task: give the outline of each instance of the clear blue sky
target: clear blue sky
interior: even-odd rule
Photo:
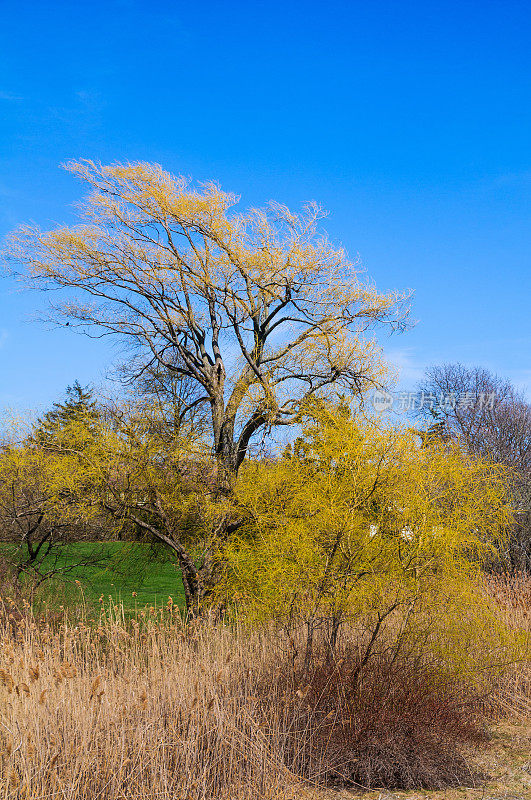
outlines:
[[[135,0],[19,2],[2,2],[0,38],[0,236],[26,220],[49,226],[74,219],[72,203],[80,197],[81,186],[57,165],[79,156],[103,161],[151,159],[176,172],[219,180],[224,188],[241,194],[244,206],[277,199],[293,206],[314,198],[329,208],[328,231],[354,255],[359,253],[367,270],[381,288],[408,287],[415,289],[415,330],[385,342],[386,350],[402,368],[402,385],[411,386],[426,364],[452,360],[481,364],[504,374],[531,393],[531,249],[531,5],[526,2],[406,2],[311,2],[174,2]],[[44,297],[17,293],[4,279],[0,303],[0,403],[38,408],[58,398],[72,380],[98,381],[117,352],[101,342],[88,341],[68,331],[49,331],[28,320]]]

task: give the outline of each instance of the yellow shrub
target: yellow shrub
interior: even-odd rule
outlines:
[[[483,560],[499,546],[511,516],[503,469],[467,455],[457,444],[434,441],[424,444],[412,430],[382,426],[371,420],[353,415],[345,405],[312,404],[302,421],[304,433],[279,461],[246,464],[236,487],[237,501],[248,522],[229,543],[224,554],[226,569],[218,594],[231,604],[236,599],[240,612],[252,620],[274,620],[286,626],[303,621],[310,631],[331,621],[362,625],[381,637],[392,629],[394,646],[404,646],[407,640],[432,637],[433,647],[450,655],[453,643],[461,642],[459,670],[474,669],[472,654],[488,632],[493,641],[486,649],[503,651],[508,641],[476,586]]]

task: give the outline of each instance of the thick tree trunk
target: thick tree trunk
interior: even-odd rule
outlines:
[[[235,472],[235,448],[233,439],[234,435],[234,422],[226,418],[224,403],[222,397],[211,401],[212,422],[213,436],[213,451],[217,462],[218,472],[218,480],[219,490],[221,494],[229,494],[232,489]]]

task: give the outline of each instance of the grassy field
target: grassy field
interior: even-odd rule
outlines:
[[[148,544],[133,542],[114,542],[100,543],[78,542],[69,544],[49,556],[43,564],[42,571],[56,569],[57,575],[43,586],[42,597],[49,606],[76,605],[83,600],[89,608],[98,608],[102,596],[106,604],[111,597],[114,602],[122,603],[127,611],[150,605],[157,607],[165,604],[170,596],[177,605],[184,606],[184,595],[179,570],[163,550],[155,548]],[[6,556],[12,552],[9,545],[4,544],[2,548]]]

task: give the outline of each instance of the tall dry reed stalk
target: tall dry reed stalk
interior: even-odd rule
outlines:
[[[521,632],[531,642],[531,574],[522,571],[511,574],[488,575],[484,578],[488,594],[494,601],[501,617],[513,631]],[[501,675],[493,697],[494,704],[500,714],[531,720],[531,653],[528,652],[518,663]]]
[[[184,628],[173,614],[164,619],[148,613],[147,619],[127,624],[110,614],[100,626],[63,623],[55,628],[7,607],[0,642],[0,798],[87,800],[206,798],[289,797],[295,782],[285,764],[282,746],[289,723],[273,685],[268,695],[255,693],[254,689],[281,654],[259,633],[242,635],[207,622]]]
[[[304,785],[334,781],[391,788],[456,784],[471,774],[453,746],[461,739],[471,741],[478,731],[472,698],[463,684],[434,685],[430,664],[417,657],[386,661],[385,651],[358,676],[356,639],[347,640],[335,661],[322,658],[306,676],[294,661],[295,644],[269,630],[219,625],[208,619],[185,625],[171,603],[162,611],[147,608],[128,620],[119,606],[103,609],[99,626],[65,615],[35,620],[28,606],[19,609],[13,601],[0,601],[0,800],[221,800],[304,797]],[[490,578],[487,589],[511,626],[529,632],[531,581],[523,576],[512,580]],[[529,665],[521,663],[498,679],[496,713],[528,713],[531,683]]]

